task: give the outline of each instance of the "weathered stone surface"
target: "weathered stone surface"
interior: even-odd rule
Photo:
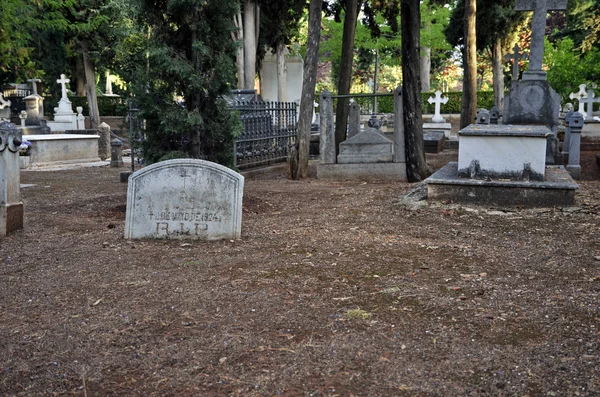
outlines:
[[[353,180],[361,180],[365,181],[376,180],[385,180],[406,181],[406,163],[358,163],[360,164],[317,164],[317,178],[322,179]]]
[[[575,193],[578,186],[573,180],[563,166],[546,166],[545,181],[505,181],[495,180],[491,181],[461,178],[457,176],[457,162],[451,162],[427,179],[428,187],[428,201],[451,201],[457,203],[466,203],[482,205],[535,207],[572,206],[575,202]]]
[[[12,232],[23,228],[23,205],[20,194],[20,174],[19,147],[22,139],[20,131],[12,124],[8,122],[0,122],[0,238]]]
[[[98,135],[92,135],[50,134],[42,135],[30,135],[26,138],[32,143],[31,150],[31,163],[35,166],[53,162],[68,161],[98,161]]]
[[[374,128],[367,128],[357,135],[350,138],[340,144],[340,153],[337,159],[339,164],[362,163],[371,163],[392,162],[393,154],[393,143]]]
[[[480,124],[469,126],[459,132],[460,139],[458,169],[458,175],[463,178],[486,179],[543,180],[545,168],[546,136],[553,134],[545,126],[521,126],[507,125]]]
[[[507,124],[536,125],[545,125],[554,132],[558,125],[558,121],[560,109],[560,97],[550,86],[546,81],[537,81],[522,81],[517,83],[513,83],[505,99],[504,105],[503,122]]]
[[[125,238],[155,238],[211,240],[224,239],[241,238],[242,200],[244,180],[243,176],[221,165],[207,161],[192,159],[178,159],[157,163],[141,169],[130,176],[128,188],[125,233]]]
[[[319,150],[322,163],[332,164],[335,163],[335,132],[333,128],[333,105],[331,93],[326,90],[321,94],[320,109],[320,148]]]
[[[99,140],[98,141],[98,155],[102,161],[110,157],[110,142],[111,130],[109,125],[103,122],[98,127]]]
[[[441,152],[444,148],[445,144],[445,136],[444,131],[428,131],[423,137],[424,143],[424,147],[425,153],[437,153]]]

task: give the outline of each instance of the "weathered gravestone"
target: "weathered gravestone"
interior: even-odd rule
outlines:
[[[566,10],[567,0],[516,0],[515,11],[533,11],[532,24],[532,37],[531,41],[529,69],[522,74],[522,81],[513,82],[504,103],[503,123],[507,124],[526,125],[540,125],[548,127],[554,133],[547,138],[546,163],[551,164],[562,164],[562,159],[558,150],[557,130],[560,107],[560,97],[547,82],[546,73],[542,68],[542,64],[547,13],[551,10]]]
[[[12,232],[23,228],[23,205],[20,195],[20,180],[19,147],[21,143],[21,134],[15,125],[5,121],[0,123],[0,238]]]
[[[156,238],[212,240],[241,238],[242,200],[244,180],[243,176],[221,165],[203,160],[189,159],[178,159],[157,163],[141,169],[130,176],[128,189],[125,232],[125,238]]]

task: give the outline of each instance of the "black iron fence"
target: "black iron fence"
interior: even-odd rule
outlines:
[[[297,104],[292,102],[267,102],[245,101],[236,101],[231,104],[232,110],[239,112],[244,128],[234,144],[235,166],[240,169],[270,164],[278,162],[286,161],[289,149],[295,142],[297,134]]]

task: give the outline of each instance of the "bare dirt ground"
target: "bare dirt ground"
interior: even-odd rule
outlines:
[[[600,396],[600,243],[600,175],[592,153],[585,153],[576,208],[508,209],[438,204],[412,211],[396,203],[412,186],[404,183],[329,182],[320,180],[288,181],[283,172],[274,172],[245,183],[242,240],[217,242],[135,241],[123,239],[127,187],[119,182],[119,169],[95,168],[55,172],[22,172],[22,183],[36,184],[21,190],[25,206],[25,229],[0,241],[0,396],[489,396]],[[456,158],[456,150],[427,156],[434,169]]]

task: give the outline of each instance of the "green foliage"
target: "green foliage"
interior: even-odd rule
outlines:
[[[159,3],[152,0],[142,0],[142,18],[149,24],[150,38],[144,41],[149,60],[136,68],[133,89],[137,106],[140,110],[138,116],[146,121],[146,132],[143,150],[145,157],[150,163],[158,161],[170,152],[182,152],[194,158],[201,158],[227,165],[233,165],[233,140],[241,125],[238,117],[230,111],[224,97],[235,84],[235,66],[233,61],[236,51],[236,44],[231,38],[231,33],[234,29],[233,18],[238,9],[238,2],[234,0],[165,0]]]
[[[568,101],[569,94],[579,90],[578,85],[586,83],[588,86],[599,81],[600,77],[600,52],[597,48],[592,48],[584,54],[575,48],[575,44],[572,39],[567,37],[552,44],[546,39],[544,51],[544,64],[547,68],[547,78],[549,83],[552,87],[561,97],[563,101]]]

